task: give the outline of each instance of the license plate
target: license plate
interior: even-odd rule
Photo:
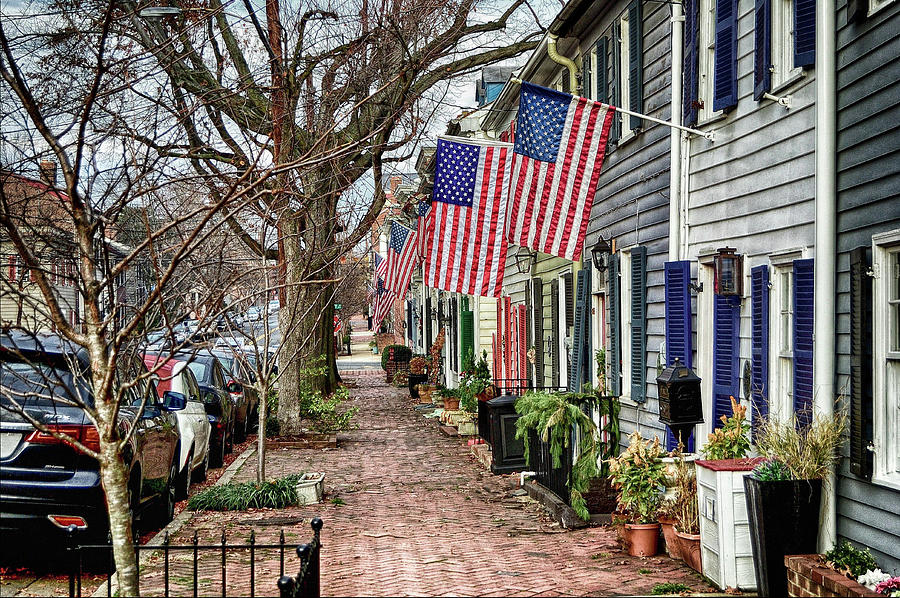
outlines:
[[[4,432],[0,434],[0,459],[5,459],[11,455],[15,451],[19,444],[23,435],[20,433],[12,433]]]

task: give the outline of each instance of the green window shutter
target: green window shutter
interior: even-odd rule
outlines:
[[[565,284],[564,291],[566,314],[566,328],[568,329],[573,327],[575,321],[574,306],[575,297],[572,273],[567,273],[562,277]]]
[[[646,247],[638,247],[631,251],[631,392],[631,398],[637,402],[644,402],[646,398],[646,309]]]
[[[609,103],[613,105],[621,105],[622,90],[619,87],[620,76],[621,52],[620,48],[621,32],[621,27],[618,18],[613,26],[612,47],[612,63],[611,74],[609,84]],[[621,120],[618,115],[615,115],[609,132],[608,139],[611,143],[617,141],[621,136]]]
[[[591,54],[589,50],[584,52],[582,59],[582,89],[581,96],[589,98],[592,96],[591,77]]]
[[[629,94],[630,110],[637,112],[643,112],[643,63],[642,6],[640,0],[634,0],[629,4],[628,11],[629,33],[629,90],[627,90]],[[642,127],[642,119],[631,115],[629,129],[634,130]]]
[[[532,287],[533,297],[533,342],[535,349],[535,375],[534,386],[543,386],[544,382],[543,357],[544,353],[543,346],[543,299],[542,280],[538,278],[534,278]]]
[[[621,302],[619,283],[620,255],[614,254],[610,256],[609,271],[609,328],[607,353],[608,375],[608,393],[613,396],[621,396],[621,330],[620,326]]]
[[[595,75],[596,85],[596,94],[595,98],[602,103],[608,103],[609,99],[608,88],[608,37],[601,37],[596,44],[597,62],[597,67]]]
[[[575,296],[574,321],[572,340],[572,354],[569,365],[568,380],[568,388],[570,392],[580,392],[581,388],[581,379],[583,360],[583,350],[584,334],[583,317],[584,307],[583,296],[584,278],[583,271],[577,272],[577,280]]]
[[[559,278],[554,278],[551,282],[551,376],[551,386],[557,386],[561,385],[560,374],[559,328],[560,317],[559,310],[560,306],[559,301]]]
[[[470,352],[474,352],[474,311],[464,310],[460,312],[460,335],[461,339],[460,346],[460,363],[463,363],[466,357]]]

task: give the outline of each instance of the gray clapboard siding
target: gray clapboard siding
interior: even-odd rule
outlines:
[[[850,372],[849,251],[858,246],[870,246],[873,233],[900,228],[900,96],[900,40],[896,33],[900,28],[900,7],[895,3],[868,17],[861,24],[847,24],[845,0],[838,0],[837,108],[838,144],[837,166],[838,238],[836,322],[836,369],[838,390],[846,389]],[[870,483],[852,474],[845,459],[837,483],[838,535],[871,549],[881,568],[900,575],[900,492],[878,484]],[[844,454],[849,456],[849,446],[845,445]]]

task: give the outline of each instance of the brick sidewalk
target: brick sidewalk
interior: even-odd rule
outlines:
[[[323,520],[322,595],[339,596],[495,596],[648,594],[656,583],[681,581],[700,593],[711,590],[693,571],[665,557],[642,559],[629,557],[618,549],[613,529],[601,528],[567,531],[552,522],[535,502],[514,495],[518,476],[493,476],[477,463],[461,439],[445,437],[412,408],[407,392],[384,385],[380,377],[364,376],[350,397],[361,409],[357,417],[359,429],[340,437],[339,449],[281,449],[268,453],[267,474],[270,478],[303,471],[326,471],[326,503],[280,510],[196,514],[172,541],[186,543],[196,528],[202,541],[217,542],[224,529],[230,538],[247,538],[252,528],[259,543],[274,542],[282,528],[289,542],[304,542],[310,535],[308,519],[318,514]],[[278,559],[277,554],[257,555],[256,595],[277,595]],[[201,595],[220,595],[218,555],[211,554],[201,560]],[[249,595],[249,569],[229,564],[228,595]],[[188,593],[190,558],[173,567],[172,594]],[[143,595],[160,595],[159,567],[142,575]],[[250,458],[234,479],[247,480],[255,478],[255,458]],[[295,574],[297,560],[289,556],[286,573]],[[247,553],[232,556],[232,562],[249,562]]]

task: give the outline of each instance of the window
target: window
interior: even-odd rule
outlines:
[[[715,0],[699,0],[699,6],[698,69],[699,73],[698,84],[698,123],[709,119],[716,115],[713,109],[714,81],[715,41],[715,19],[716,13]]]
[[[871,15],[880,10],[891,3],[895,0],[869,0],[869,9],[868,14]]]
[[[629,92],[630,86],[630,46],[629,13],[625,12],[619,19],[619,34],[616,40],[617,48],[617,57],[616,72],[618,79],[616,86],[618,93],[617,106],[627,110],[631,110],[630,96]],[[620,142],[633,135],[628,125],[627,116],[621,113],[617,115],[621,132]]]
[[[774,354],[773,370],[775,374],[770,397],[770,408],[774,417],[785,418],[791,414],[793,403],[793,274],[791,265],[774,268],[772,296],[775,300],[772,313],[777,314],[776,327],[777,348]]]
[[[771,75],[771,88],[777,88],[802,72],[802,68],[794,66],[794,0],[771,0],[771,64],[769,68]]]
[[[873,269],[875,276],[873,286],[873,329],[874,353],[872,362],[874,369],[873,406],[874,462],[873,480],[900,489],[900,230],[873,237]]]

